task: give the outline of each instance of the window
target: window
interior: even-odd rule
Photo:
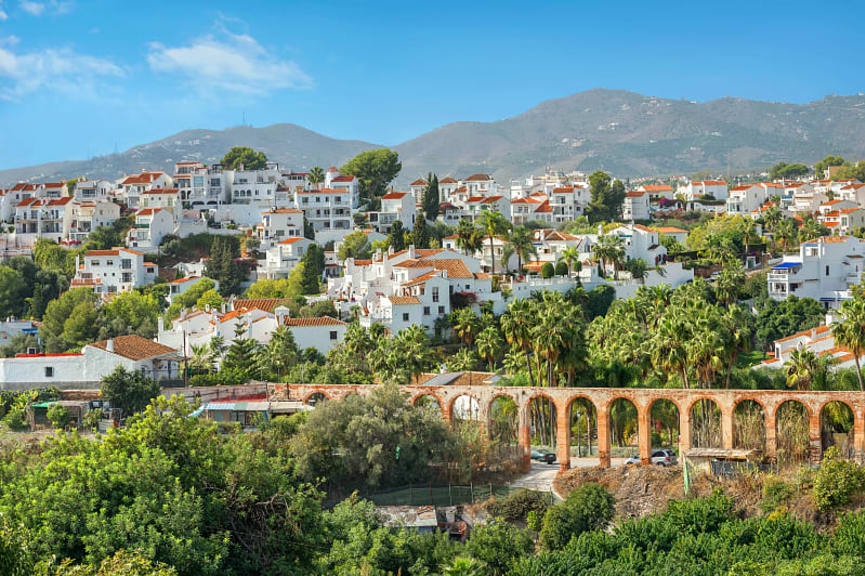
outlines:
[[[435,303],[439,302],[439,288],[437,287],[433,287],[432,290],[432,301]]]
[[[337,339],[337,331],[330,331],[329,335],[331,341],[336,341]]]
[[[100,265],[98,260],[95,260],[91,261],[91,266],[98,266]]]
[[[106,266],[113,266],[113,261],[111,260],[107,260],[106,262]]]
[[[46,366],[44,371],[45,373],[45,377],[48,378],[53,378],[54,374],[54,368],[50,366]]]
[[[445,310],[445,307],[440,305],[438,308],[438,313],[440,314],[444,314]]]
[[[829,276],[830,274],[830,266],[826,264],[825,271],[826,276]]]
[[[121,268],[124,269],[131,269],[132,266],[131,259],[122,259],[121,262]]]
[[[430,314],[430,308],[429,306],[425,306],[423,310],[423,314],[426,316],[429,316]]]
[[[407,312],[402,314],[402,319],[404,322],[408,322],[409,320],[409,312],[408,314]]]

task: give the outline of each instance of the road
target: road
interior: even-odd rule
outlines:
[[[559,463],[548,464],[532,460],[529,472],[510,483],[511,486],[524,488],[541,491],[552,491],[552,483],[559,471]],[[571,462],[571,468],[598,466],[598,458],[580,458],[572,457]],[[613,458],[610,465],[614,467],[624,465],[626,458]]]

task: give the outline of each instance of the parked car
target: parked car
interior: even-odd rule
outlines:
[[[674,466],[678,464],[677,457],[673,451],[669,449],[657,449],[652,451],[651,456],[651,464],[663,466]],[[629,458],[626,462],[626,464],[639,464],[640,460],[639,456]]]
[[[557,459],[556,455],[553,453],[544,449],[531,449],[531,459],[547,463],[548,464],[553,464]]]

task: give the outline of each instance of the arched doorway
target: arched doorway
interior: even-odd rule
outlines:
[[[668,448],[678,452],[678,444],[680,417],[679,410],[676,404],[670,400],[666,399],[660,399],[653,401],[650,407],[651,443],[651,448]]]
[[[821,410],[821,446],[823,454],[829,447],[835,447],[844,458],[851,458],[854,454],[854,414],[850,406],[843,402],[833,401],[824,405]]]
[[[452,420],[457,421],[478,421],[480,417],[480,406],[477,399],[467,394],[463,394],[456,397],[452,402],[450,411]]]
[[[634,403],[626,398],[618,398],[610,404],[609,412],[611,457],[627,458],[639,456],[639,449],[638,445],[639,433],[638,412]]]
[[[552,399],[544,395],[539,395],[530,399],[527,406],[530,430],[531,445],[541,448],[547,449],[555,453],[557,442],[556,431],[557,433],[557,418],[556,407]]]
[[[416,397],[413,402],[414,406],[421,409],[425,412],[431,415],[434,415],[440,418],[442,417],[443,413],[442,407],[438,399],[434,396],[430,394],[424,394]]]
[[[697,448],[720,448],[722,444],[721,437],[721,412],[719,407],[715,401],[706,398],[695,401],[691,408],[690,418],[691,424],[691,437],[692,447]]]
[[[777,459],[779,466],[797,466],[809,459],[810,438],[809,433],[809,421],[810,415],[808,409],[800,402],[793,400],[784,401],[777,409],[775,418],[776,422]]]
[[[766,431],[765,426],[765,413],[763,407],[753,399],[747,399],[737,403],[734,409],[733,426],[733,436],[734,448],[743,449],[756,449],[765,454]]]
[[[321,392],[314,392],[307,397],[304,403],[309,406],[314,407],[320,404],[329,400],[328,396]]]
[[[517,404],[510,396],[502,395],[498,395],[490,402],[489,415],[489,437],[492,442],[503,445],[514,445],[518,443],[519,411]]]
[[[595,405],[586,397],[577,397],[572,400],[568,407],[569,415],[571,455],[580,458],[597,458],[598,454],[597,448],[597,411]]]

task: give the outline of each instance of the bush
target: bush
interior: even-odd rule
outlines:
[[[551,262],[548,262],[542,265],[540,272],[543,279],[554,277],[555,271],[554,265]]]
[[[541,517],[546,513],[548,507],[541,493],[525,489],[521,489],[501,499],[494,499],[489,501],[485,507],[487,511],[491,516],[499,518],[511,523],[526,520],[530,512],[534,512]]]
[[[521,557],[531,554],[534,548],[534,541],[528,532],[519,529],[509,523],[495,523],[490,525],[476,527],[472,532],[466,548],[470,555],[476,559],[481,561],[492,574],[507,574],[512,563]]]
[[[587,483],[571,491],[566,500],[548,510],[544,519],[540,535],[542,544],[550,550],[563,549],[571,539],[587,531],[604,528],[613,517],[615,500],[602,485],[595,483]]]
[[[215,386],[221,383],[219,376],[212,374],[197,374],[189,377],[189,385],[195,387],[202,387]]]
[[[815,477],[813,492],[815,503],[820,511],[825,511],[838,508],[849,503],[852,495],[861,488],[863,477],[862,472],[854,462],[839,458],[837,449],[832,446],[827,452],[822,464]]]
[[[780,505],[786,502],[793,492],[793,486],[774,475],[766,475],[763,480],[762,491],[762,499],[761,506],[764,512],[770,512],[776,509]]]
[[[93,431],[98,431],[99,424],[102,416],[102,413],[100,409],[92,409],[85,414],[82,418],[82,423],[84,427]]]
[[[55,429],[65,429],[71,421],[71,415],[66,407],[60,404],[54,404],[48,408],[46,416]]]
[[[567,276],[569,273],[569,271],[567,263],[563,261],[559,261],[555,267],[555,274],[558,276]]]
[[[26,404],[17,403],[11,407],[3,419],[4,424],[11,430],[16,431],[20,431],[26,429],[28,426]]]

